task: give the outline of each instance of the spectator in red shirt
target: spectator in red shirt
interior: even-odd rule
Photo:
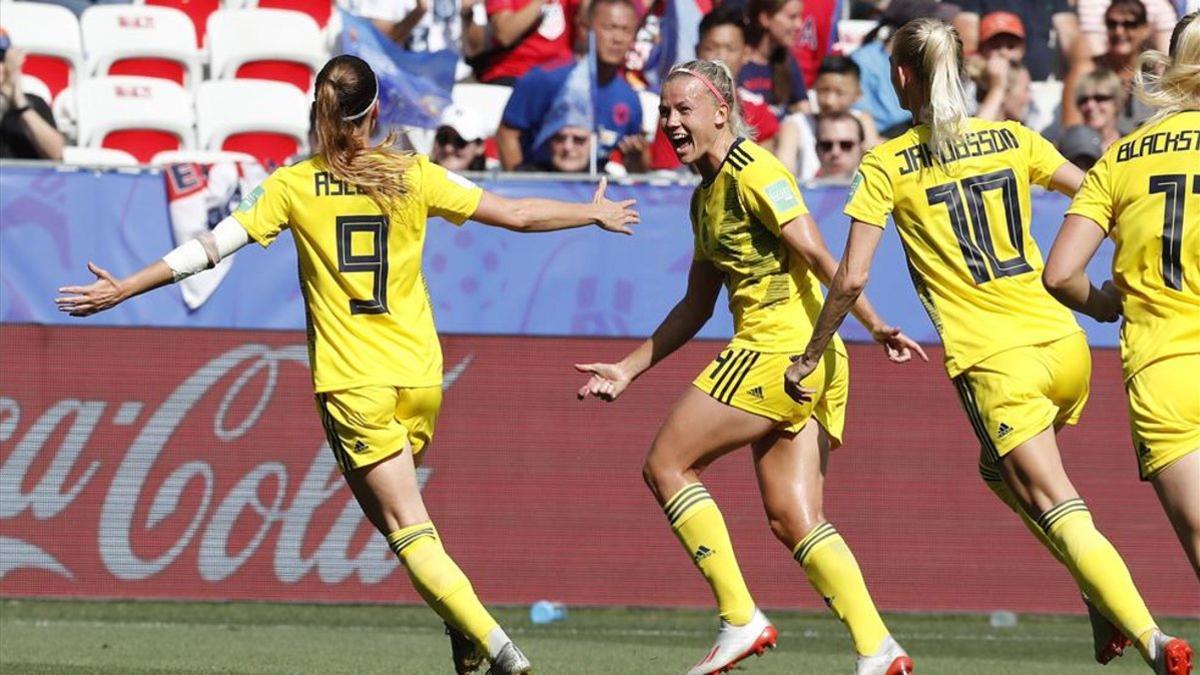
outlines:
[[[819,68],[824,58],[829,54],[831,45],[836,41],[836,20],[841,17],[842,5],[840,0],[804,0],[802,12],[802,27],[791,47],[791,51],[801,69],[806,86],[813,87],[819,72]]]
[[[484,83],[510,85],[536,65],[551,67],[569,62],[572,58],[576,19],[580,6],[579,0],[486,0],[486,8],[491,36],[498,49],[487,57],[487,64],[479,78]]]

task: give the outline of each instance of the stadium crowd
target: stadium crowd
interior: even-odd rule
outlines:
[[[225,0],[206,3],[148,0],[143,3],[185,11],[196,27],[196,74],[135,64],[153,60],[135,53],[126,61],[99,58],[90,32],[115,0],[38,0],[0,4],[0,157],[91,162],[109,159],[87,148],[121,149],[125,137],[133,161],[146,164],[152,156],[126,128],[86,135],[79,127],[90,99],[71,95],[84,79],[131,74],[175,79],[190,93],[204,79],[288,79],[308,95],[315,69],[336,46],[341,24],[336,8],[369,20],[382,35],[406,52],[456,52],[456,88],[500,86],[442,109],[436,131],[415,130],[401,139],[454,170],[639,173],[651,171],[685,172],[666,138],[657,130],[656,62],[698,57],[725,61],[734,76],[744,113],[757,138],[801,181],[843,181],[852,175],[862,155],[874,145],[903,131],[910,122],[889,81],[888,63],[894,30],[913,18],[932,16],[951,22],[961,33],[968,58],[965,76],[978,118],[1020,121],[1057,143],[1064,155],[1086,170],[1114,140],[1133,129],[1151,113],[1130,94],[1135,59],[1145,48],[1163,47],[1178,16],[1196,9],[1199,0],[962,0],[956,4],[931,0],[809,0],[340,0],[335,4],[297,0]],[[217,69],[211,15],[216,12],[306,12],[321,31],[319,54],[312,54],[305,75],[279,77],[277,70]],[[200,139],[162,139],[163,127],[148,123],[160,150],[242,150],[270,166],[311,151],[310,133],[281,144],[237,143],[205,133],[206,121],[195,119]],[[21,24],[18,7],[60,5],[62,25],[42,29],[59,33],[82,30],[79,52],[68,75],[57,75],[47,63],[67,55],[38,46],[46,41]],[[569,101],[576,64],[587,58],[589,44],[594,44],[593,113]],[[143,20],[129,14],[120,25]]]

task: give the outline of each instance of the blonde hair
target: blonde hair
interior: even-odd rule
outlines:
[[[734,135],[754,139],[754,131],[743,119],[732,73],[726,64],[719,60],[694,60],[674,65],[664,81],[664,84],[680,77],[688,77],[693,78],[699,75],[714,87],[720,95],[719,97],[706,86],[706,93],[713,97],[718,106],[723,105],[729,109],[729,126]]]
[[[1158,110],[1145,124],[1154,124],[1173,114],[1183,111],[1200,109],[1200,16],[1200,12],[1193,12],[1180,19],[1172,35],[1169,55],[1157,50],[1147,51],[1139,57],[1134,76],[1134,94],[1146,104]]]
[[[322,69],[316,79],[313,115],[317,140],[321,155],[333,176],[362,190],[386,211],[389,203],[404,199],[410,192],[405,173],[416,162],[413,154],[390,149],[398,137],[394,130],[378,145],[370,148],[362,139],[359,128],[378,100],[378,80],[366,61],[350,55],[340,55],[330,60]]]
[[[930,133],[928,143],[937,162],[943,154],[953,156],[952,148],[965,134],[969,108],[962,80],[963,46],[958,34],[948,23],[932,18],[922,18],[907,22],[896,33],[893,39],[893,60],[910,70],[916,77],[921,90],[923,104],[919,111],[912,111],[917,122],[927,124]]]

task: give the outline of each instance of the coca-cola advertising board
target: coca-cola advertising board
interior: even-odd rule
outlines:
[[[337,472],[316,415],[302,334],[293,332],[4,326],[0,338],[0,595],[105,598],[247,599],[334,602],[420,602],[381,537],[371,530]],[[575,362],[619,358],[637,342],[628,340],[450,336],[445,339],[446,399],[435,437],[420,473],[423,495],[449,550],[490,604],[524,603],[545,597],[581,605],[704,606],[712,603],[707,588],[676,541],[639,475],[643,455],[671,403],[722,345],[695,341],[635,383],[617,403],[577,402]],[[889,365],[874,346],[851,345],[852,390],[845,446],[832,454],[824,510],[854,549],[878,603],[888,610],[924,611],[989,610],[1076,612],[1083,608],[1071,579],[987,490],[976,473],[977,445],[939,362]],[[1113,350],[1097,350],[1091,402],[1080,426],[1060,436],[1068,468],[1103,531],[1121,550],[1152,609],[1161,614],[1200,615],[1200,598],[1177,592],[1170,581],[1190,579],[1190,569],[1148,485],[1139,482],[1130,446],[1118,357]],[[750,588],[765,607],[821,608],[823,603],[767,528],[746,450],[718,461],[703,477],[727,519]]]

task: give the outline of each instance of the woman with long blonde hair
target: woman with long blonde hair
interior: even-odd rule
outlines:
[[[592,203],[580,204],[533,198],[511,200],[486,192],[468,180],[430,162],[424,155],[392,151],[392,135],[380,145],[369,144],[379,116],[379,80],[365,61],[345,54],[329,61],[316,77],[313,112],[320,151],[310,159],[276,170],[212,231],[188,242],[123,280],[90,263],[97,280],[89,285],[62,287],[58,307],[74,316],[89,316],[150,290],[210,268],[252,240],[266,247],[286,228],[293,231],[307,313],[309,357],[317,405],[327,441],[348,484],[370,522],[381,532],[407,571],[416,590],[446,623],[456,673],[472,672],[490,660],[490,674],[528,673],[532,666],[479,601],[469,581],[446,552],[421,498],[415,471],[432,438],[441,403],[442,355],[421,271],[421,256],[428,218],[438,216],[460,225],[468,219],[521,232],[549,231],[591,224],[626,235],[637,220],[632,203],[605,200],[603,180]]]
[[[1157,110],[1144,126],[1111,147],[1090,172],[1072,204],[1050,254],[1043,276],[1049,291],[1070,308],[1095,316],[1105,304],[1088,301],[1094,291],[1085,268],[1106,236],[1115,242],[1111,281],[1102,286],[1113,291],[1104,297],[1122,315],[1121,348],[1133,443],[1142,479],[1151,482],[1199,579],[1200,575],[1200,400],[1195,379],[1200,372],[1200,169],[1200,20],[1196,12],[1182,18],[1172,34],[1169,54],[1151,50],[1141,57],[1142,68],[1135,82],[1135,94]]]
[[[1084,176],[1045,139],[1017,122],[991,122],[968,117],[961,77],[963,45],[952,27],[935,19],[919,19],[901,26],[894,39],[891,76],[899,98],[916,120],[912,129],[868,152],[852,185],[845,213],[852,220],[848,243],[810,341],[801,359],[787,372],[788,384],[803,401],[811,395],[802,380],[817,369],[827,345],[867,282],[871,262],[890,215],[903,242],[915,287],[943,341],[946,367],[982,448],[978,469],[991,490],[1022,517],[1031,530],[1070,571],[1090,604],[1097,660],[1103,663],[1121,653],[1131,638],[1156,672],[1183,675],[1170,654],[1188,650],[1185,643],[1162,633],[1141,598],[1120,555],[1095,526],[1089,512],[1062,466],[1055,433],[1078,420],[1088,395],[1091,362],[1086,338],[1069,310],[1054,301],[1041,284],[1042,258],[1030,234],[1032,182],[1073,196]],[[1120,308],[1106,289],[1091,297],[1102,320],[1114,321]]]
[[[899,675],[912,672],[913,661],[888,632],[873,603],[853,553],[822,511],[824,478],[830,453],[842,443],[849,382],[848,356],[839,339],[821,355],[822,371],[804,381],[818,392],[809,402],[794,402],[783,387],[782,372],[807,341],[820,303],[819,283],[828,283],[836,267],[791,175],[773,155],[747,138],[730,72],[721,61],[693,61],[675,66],[665,80],[659,106],[660,124],[681,162],[695,168],[703,180],[693,196],[691,216],[695,247],[685,295],[647,341],[619,362],[576,365],[592,377],[577,393],[613,402],[634,380],[690,340],[707,321],[723,284],[727,289],[736,332],[731,342],[680,397],[652,443],[642,474],[683,547],[712,588],[722,620],[716,642],[689,675],[728,672],[738,661],[776,645],[776,630],[754,603],[740,572],[723,517],[699,477],[718,458],[749,444],[769,525],[850,633],[855,647],[857,675]],[[922,348],[878,316],[864,297],[854,307],[855,314],[895,363],[907,361]]]

